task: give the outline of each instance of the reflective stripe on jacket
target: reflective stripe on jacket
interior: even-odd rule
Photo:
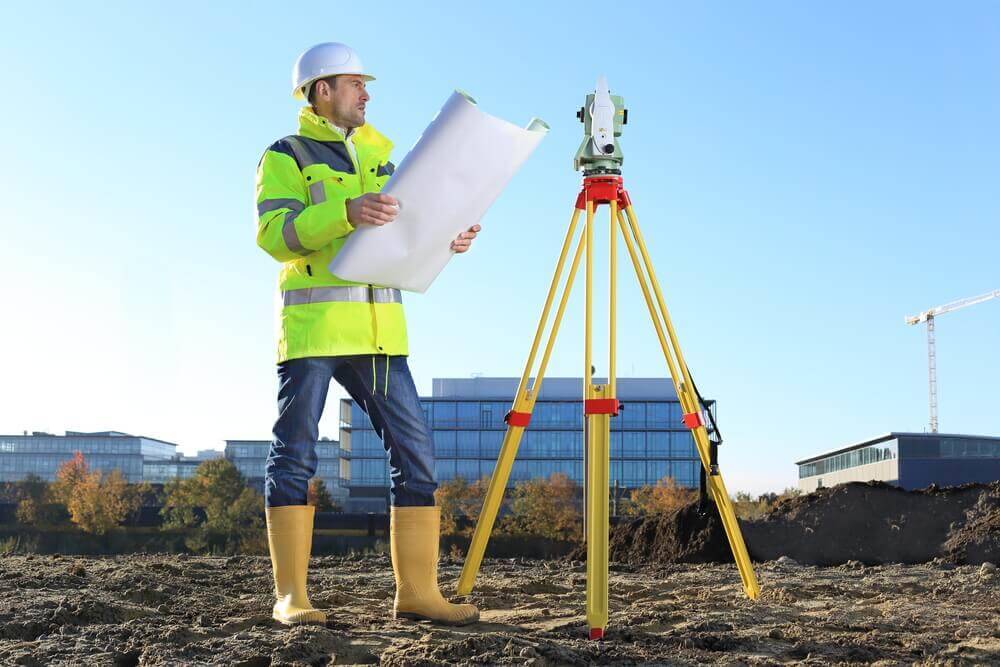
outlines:
[[[365,354],[404,355],[408,353],[404,314],[399,291],[345,281],[331,274],[327,267],[354,228],[347,221],[346,201],[366,193],[379,191],[395,169],[388,159],[393,144],[369,125],[360,126],[351,136],[357,157],[351,156],[341,132],[306,106],[299,113],[299,134],[280,139],[266,150],[258,166],[256,185],[257,219],[257,244],[282,264],[279,279],[282,301],[278,347],[278,362],[301,357]]]

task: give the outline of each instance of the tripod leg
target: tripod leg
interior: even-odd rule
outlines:
[[[573,259],[535,381],[529,390],[529,381],[536,354],[543,335],[565,262],[574,237],[574,232],[579,218],[580,210],[575,208],[562,248],[559,258],[512,408],[511,415],[529,416],[537,398],[582,255],[585,237],[581,238]],[[520,442],[527,424],[527,418],[522,420],[510,418],[499,456],[489,484],[457,586],[457,594],[468,595],[471,591],[485,552],[486,546],[498,513]]]
[[[625,210],[629,225],[620,213],[618,221],[644,297],[672,377],[678,397],[685,414],[701,414],[701,409],[693,390],[689,371],[684,361],[673,325],[671,321],[632,207]],[[747,596],[755,600],[759,594],[759,586],[727,491],[718,470],[712,468],[710,460],[710,445],[705,424],[691,426],[692,432],[706,476],[710,494],[717,507]],[[650,285],[656,297],[656,306],[650,293]],[[642,257],[641,263],[636,251],[637,245]],[[649,284],[645,281],[647,272],[649,279]]]
[[[587,552],[587,578],[586,615],[591,639],[598,639],[602,637],[608,621],[608,543],[609,521],[609,440],[610,414],[592,414],[587,416],[587,460],[589,473],[586,486],[587,528],[586,534]],[[592,398],[607,398],[607,387],[592,387]]]
[[[606,408],[599,412],[586,410],[586,457],[588,474],[585,488],[587,563],[586,615],[591,640],[603,638],[609,617],[608,607],[609,507],[610,422],[612,411]],[[604,386],[593,385],[591,380],[587,387],[587,398],[615,399],[616,382],[615,369],[616,315],[616,232],[617,202],[611,201],[609,252],[609,365],[608,384]],[[589,279],[592,271],[592,255],[588,252],[588,279],[587,312],[589,321],[591,296]]]

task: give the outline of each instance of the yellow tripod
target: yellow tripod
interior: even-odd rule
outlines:
[[[609,443],[610,439],[610,418],[620,412],[616,392],[616,236],[621,231],[682,408],[684,423],[692,432],[704,470],[708,491],[717,507],[747,596],[755,600],[760,589],[728,494],[715,461],[700,402],[681,350],[629,197],[620,175],[597,175],[584,178],[512,408],[505,418],[508,426],[456,589],[459,595],[470,594],[496,518],[524,430],[529,423],[581,259],[585,255],[585,348],[583,385],[586,454],[585,499],[585,528],[587,548],[587,591],[586,614],[591,639],[602,639],[608,620]],[[593,232],[596,207],[604,203],[610,207],[609,264],[609,361],[607,385],[594,385],[592,373]],[[586,223],[579,239],[534,382],[529,381],[582,210],[586,212]]]

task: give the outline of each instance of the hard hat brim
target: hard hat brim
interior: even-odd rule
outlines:
[[[315,82],[320,79],[326,78],[330,76],[360,76],[367,82],[373,81],[377,78],[369,74],[359,72],[355,73],[349,72],[343,72],[334,74],[321,74],[309,80],[296,88],[292,92],[293,98],[299,100],[305,100],[306,96],[305,91]]]

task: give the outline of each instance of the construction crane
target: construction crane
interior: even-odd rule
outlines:
[[[992,292],[974,297],[957,300],[944,305],[932,308],[917,315],[903,318],[906,324],[913,325],[926,322],[927,326],[929,373],[929,396],[930,430],[933,434],[938,432],[937,397],[935,334],[935,317],[942,314],[987,301],[994,298],[1000,298],[1000,289]]]

